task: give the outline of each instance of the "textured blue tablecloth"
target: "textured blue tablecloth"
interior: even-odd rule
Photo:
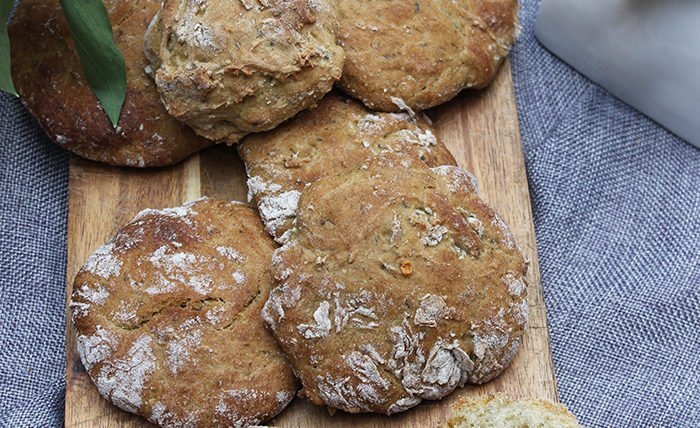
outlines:
[[[561,398],[588,427],[700,427],[700,153],[611,96],[550,55],[535,41],[532,30],[537,3],[525,3],[522,14],[523,32],[512,55],[522,133],[535,213],[535,219],[555,365]],[[0,426],[61,426],[63,419],[64,373],[64,308],[67,195],[67,154],[51,144],[17,101],[3,94],[0,98],[0,194],[2,198],[0,240]]]

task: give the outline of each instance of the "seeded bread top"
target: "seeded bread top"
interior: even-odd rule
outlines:
[[[272,270],[277,283],[263,309],[263,319],[276,336],[303,385],[302,394],[315,403],[352,412],[396,413],[417,405],[422,399],[438,400],[467,383],[481,383],[491,380],[503,371],[518,351],[528,314],[525,261],[505,223],[477,196],[471,176],[457,167],[445,166],[432,169],[413,157],[386,152],[345,173],[320,179],[302,192],[296,225],[285,245],[274,253]]]
[[[178,208],[144,211],[118,232],[114,238],[94,253],[76,276],[71,304],[72,315],[78,334],[78,347],[82,362],[102,395],[120,408],[140,415],[161,426],[236,426],[259,423],[277,414],[292,400],[296,390],[294,377],[283,354],[261,322],[260,313],[271,287],[270,260],[275,245],[265,232],[255,211],[246,205],[214,200],[201,200]]]
[[[384,111],[399,111],[404,104],[416,110],[427,109],[450,100],[464,88],[483,88],[491,82],[515,40],[518,8],[518,0],[418,0],[414,1],[396,0],[372,1],[344,0],[337,3],[340,28],[339,39],[346,52],[346,60],[340,85],[347,93],[363,101],[368,107]]]
[[[246,167],[248,176],[249,200],[257,205],[268,232],[280,243],[285,243],[284,235],[292,226],[300,193],[307,186],[322,177],[340,173],[366,160],[376,154],[389,151],[409,154],[423,161],[429,166],[456,165],[455,160],[437,135],[426,116],[419,114],[412,116],[408,113],[383,113],[371,111],[358,102],[333,92],[326,96],[315,109],[303,113],[298,117],[269,132],[247,137],[238,148]]]
[[[340,77],[344,60],[343,50],[337,44],[337,23],[334,8],[325,0],[198,0],[165,0],[146,37],[146,53],[151,62],[159,92],[169,113],[189,125],[199,134],[217,142],[234,143],[248,133],[269,130],[303,110],[316,104]]]
[[[9,29],[11,38],[13,78],[24,105],[37,119],[50,138],[60,146],[84,158],[120,166],[146,167],[171,165],[212,143],[198,136],[188,127],[169,116],[161,102],[155,85],[145,71],[148,63],[143,51],[144,33],[160,5],[160,0],[105,0],[116,44],[125,59],[127,82],[127,92],[118,127],[113,127],[87,83],[58,0],[23,0],[18,7]]]

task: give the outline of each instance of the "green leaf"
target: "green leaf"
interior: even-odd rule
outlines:
[[[117,125],[126,94],[126,76],[125,63],[122,55],[115,44],[108,15],[102,0],[60,0],[61,5],[72,35],[77,52],[80,58],[87,81],[107,114],[114,127]]]
[[[8,20],[13,8],[14,2],[13,0],[0,0],[0,90],[7,92],[13,95],[18,96],[17,92],[12,80],[11,71],[10,44],[7,29]]]

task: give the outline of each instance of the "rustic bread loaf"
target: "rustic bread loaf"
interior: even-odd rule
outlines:
[[[482,383],[493,379],[507,367],[519,349],[528,314],[524,259],[504,222],[476,195],[471,177],[458,167],[444,166],[431,169],[415,157],[386,152],[342,174],[322,178],[302,191],[296,225],[284,247],[274,253],[272,269],[276,283],[263,309],[263,318],[284,350],[303,386],[301,394],[314,403],[351,412],[378,412],[391,414],[407,410],[425,399],[438,400],[467,383]]]
[[[216,200],[200,200],[178,208],[143,211],[89,258],[76,277],[70,306],[77,333],[78,350],[83,364],[102,395],[120,408],[140,415],[161,426],[247,426],[269,419],[281,411],[295,396],[296,382],[287,361],[260,318],[261,310],[271,288],[270,261],[275,245],[263,229],[255,210],[245,205]]]
[[[340,85],[347,93],[362,100],[368,107],[386,111],[397,111],[406,105],[416,110],[426,109],[448,101],[465,88],[483,88],[491,82],[514,41],[517,22],[518,0],[387,0],[381,1],[337,0],[340,29],[340,41],[346,52],[346,60]]]
[[[491,428],[495,427],[504,428],[581,428],[575,416],[563,405],[543,400],[529,399],[514,400],[503,394],[498,394],[472,399],[462,399],[453,405],[454,415],[443,428]]]
[[[12,74],[23,103],[37,119],[50,138],[62,147],[84,158],[116,165],[143,167],[170,165],[211,144],[168,115],[160,100],[156,87],[143,69],[148,65],[142,48],[144,35],[149,23],[159,8],[160,0],[105,0],[116,43],[125,58],[127,78],[127,93],[118,128],[113,127],[87,83],[58,0],[21,0],[9,29],[12,47]]]
[[[322,177],[339,173],[358,164],[376,154],[387,151],[406,153],[422,160],[429,166],[456,165],[455,160],[436,134],[427,117],[421,114],[413,117],[406,113],[380,113],[369,110],[360,103],[333,92],[325,97],[315,109],[303,113],[292,120],[269,132],[249,136],[239,145],[239,152],[246,166],[250,200],[257,205],[268,232],[280,243],[284,243],[284,235],[292,225],[300,192],[308,185]]]
[[[158,88],[167,109],[171,115],[189,124],[199,134],[217,142],[235,143],[246,134],[269,130],[320,100],[340,77],[344,60],[343,50],[336,44],[337,24],[335,12],[327,0],[201,0],[165,0],[146,37],[146,53],[152,63]]]

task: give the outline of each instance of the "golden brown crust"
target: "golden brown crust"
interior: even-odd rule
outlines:
[[[369,110],[360,103],[336,93],[331,93],[324,98],[315,109],[303,113],[298,117],[269,132],[248,137],[239,145],[239,152],[246,165],[248,175],[249,198],[259,209],[267,230],[279,242],[283,242],[283,234],[291,228],[297,199],[300,193],[306,186],[325,176],[338,174],[380,152],[391,151],[406,153],[422,160],[429,166],[456,165],[455,160],[441,141],[425,116],[421,114],[412,119],[407,113],[380,113]]]
[[[517,0],[421,0],[414,1],[396,0],[371,1],[343,0],[337,2],[340,28],[340,39],[346,53],[346,60],[340,85],[349,94],[360,99],[371,108],[386,111],[397,111],[399,99],[415,110],[423,110],[448,101],[465,88],[482,88],[490,83],[514,41],[518,6]]]
[[[201,200],[181,207],[159,211],[147,209],[119,231],[113,239],[89,258],[75,278],[71,309],[78,336],[78,347],[82,362],[102,395],[124,410],[138,414],[161,426],[245,426],[269,419],[282,410],[292,399],[296,390],[296,382],[283,354],[260,320],[260,313],[271,286],[269,261],[275,246],[263,229],[255,210],[245,205],[215,200]]]
[[[484,427],[519,428],[538,428],[542,427],[577,428],[581,427],[576,418],[564,405],[544,400],[532,399],[511,399],[506,394],[498,394],[472,398],[463,398],[459,400],[452,406],[454,415],[443,428],[479,428]]]
[[[127,93],[118,128],[114,129],[88,86],[57,0],[22,0],[10,27],[12,54],[13,78],[25,106],[37,119],[51,139],[61,146],[82,157],[111,164],[141,167],[170,165],[211,144],[168,115],[161,103],[155,86],[143,70],[147,63],[142,47],[144,32],[159,6],[159,0],[105,0],[116,42],[125,59],[127,74]]]
[[[166,0],[146,39],[146,51],[154,67],[156,82],[164,103],[170,114],[192,126],[196,132],[214,141],[234,143],[248,133],[269,130],[320,100],[340,77],[344,60],[343,50],[336,45],[337,25],[335,13],[326,0],[203,0],[195,2],[188,0]]]
[[[438,400],[467,382],[484,383],[501,373],[516,354],[527,319],[527,305],[524,261],[506,225],[477,195],[469,175],[457,167],[445,166],[431,169],[415,158],[386,152],[343,174],[323,178],[302,191],[296,226],[291,232],[288,243],[274,253],[272,270],[277,283],[263,309],[263,318],[283,348],[303,385],[303,394],[314,403],[353,412],[379,412],[391,414],[413,407],[423,399]]]

